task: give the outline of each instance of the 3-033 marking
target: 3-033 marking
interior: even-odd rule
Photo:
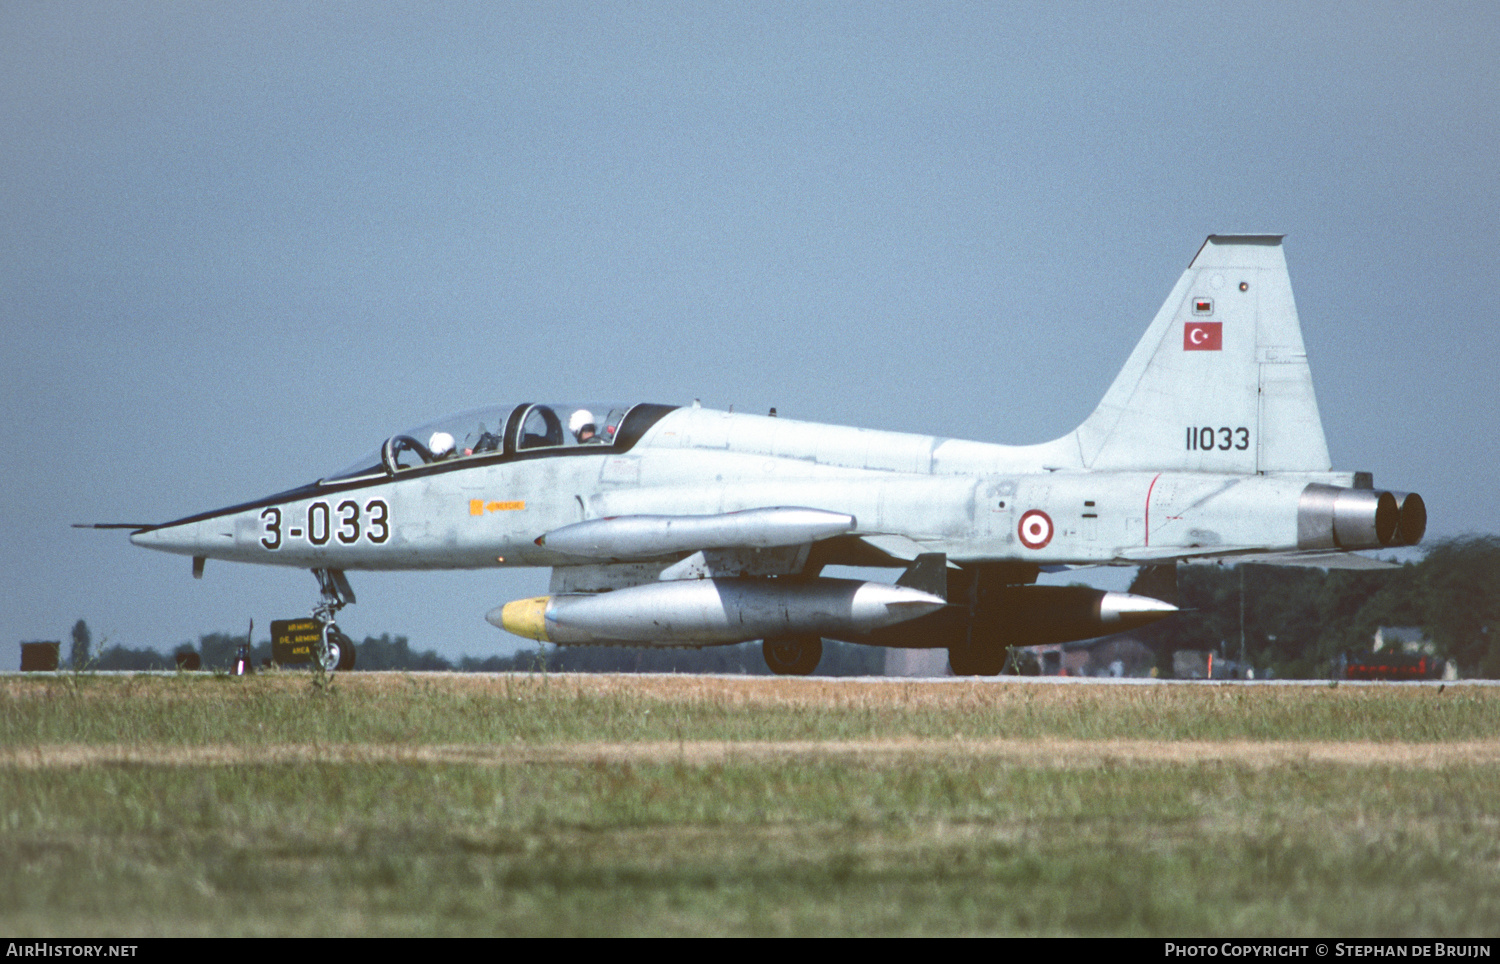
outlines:
[[[1186,432],[1186,450],[1191,451],[1213,451],[1244,450],[1248,449],[1250,436],[1249,429],[1245,427],[1187,427]]]
[[[352,545],[362,537],[372,544],[383,544],[389,537],[389,506],[383,499],[372,499],[363,505],[364,518],[361,517],[361,506],[353,500],[346,500],[332,507],[327,502],[315,501],[307,506],[305,526],[289,527],[285,534],[287,538],[301,538],[305,535],[308,542],[315,546],[322,546],[334,539],[345,545]],[[262,546],[268,550],[278,550],[283,544],[283,511],[278,507],[270,507],[261,512],[263,527]]]

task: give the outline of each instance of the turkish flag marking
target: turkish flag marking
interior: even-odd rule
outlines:
[[[1184,332],[1184,351],[1222,351],[1222,322],[1190,322],[1185,325]]]

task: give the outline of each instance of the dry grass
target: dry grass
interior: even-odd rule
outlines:
[[[0,679],[0,929],[36,935],[262,934],[413,935],[833,934],[1488,935],[1500,911],[1500,692],[1484,687],[1271,687],[1042,685],[1005,681],[853,681],[746,678],[350,674],[319,690],[303,674],[251,678],[56,676]]]
[[[869,681],[727,677],[585,675],[352,674],[335,681],[331,692],[312,690],[305,674],[286,673],[243,679],[205,677],[11,677],[0,681],[0,743],[204,743],[287,742],[468,743],[693,740],[761,741],[888,738],[1229,740],[1442,743],[1491,739],[1500,733],[1500,689],[1480,686],[1302,686],[1042,685],[1017,681]]]
[[[198,746],[167,744],[41,744],[0,748],[0,768],[31,771],[126,765],[172,767],[297,765],[438,764],[509,766],[524,764],[634,763],[675,763],[694,766],[759,763],[780,760],[859,762],[880,765],[948,757],[1041,768],[1091,768],[1109,764],[1230,764],[1258,769],[1316,764],[1436,769],[1450,766],[1500,766],[1500,740],[1459,742],[1450,744],[1260,741],[1180,741],[1029,739],[940,739],[892,738],[864,740],[747,741],[648,741],[482,746],[469,744],[423,745],[289,743]]]

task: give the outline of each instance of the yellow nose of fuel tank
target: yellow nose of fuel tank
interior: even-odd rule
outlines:
[[[512,601],[488,613],[486,617],[487,621],[496,626],[516,635],[540,641],[550,641],[546,633],[545,613],[551,600],[551,596],[543,596]]]

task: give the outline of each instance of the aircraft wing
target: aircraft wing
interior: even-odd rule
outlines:
[[[860,541],[897,561],[906,562],[913,562],[921,555],[930,551],[909,537],[897,534],[872,534],[860,537]]]
[[[723,549],[763,549],[802,545],[850,533],[858,525],[853,515],[799,507],[769,507],[709,515],[636,515],[609,517],[570,524],[546,533],[535,540],[537,545],[570,556],[597,562],[618,562],[644,560],[688,552]]]

